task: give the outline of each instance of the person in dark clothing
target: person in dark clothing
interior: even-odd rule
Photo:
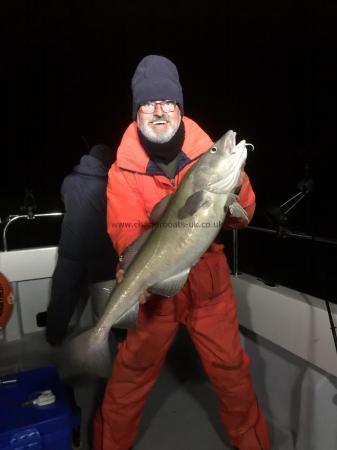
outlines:
[[[50,345],[60,345],[65,338],[70,320],[79,301],[84,287],[101,282],[115,279],[115,272],[118,258],[107,232],[106,219],[106,195],[107,173],[114,159],[114,154],[107,145],[99,144],[93,147],[88,154],[82,156],[80,162],[64,180],[61,189],[62,200],[65,206],[65,210],[58,250],[58,258],[52,281],[51,297],[47,312],[46,329],[46,339]]]

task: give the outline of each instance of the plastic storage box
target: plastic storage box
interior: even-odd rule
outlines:
[[[54,367],[45,367],[6,376],[0,376],[0,450],[72,450],[72,430],[79,427],[80,417],[78,410],[73,408],[68,401],[65,390],[60,381],[57,371]]]

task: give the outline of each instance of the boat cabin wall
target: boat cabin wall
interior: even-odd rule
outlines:
[[[11,284],[14,296],[14,307],[10,318],[6,326],[0,330],[0,341],[7,342],[19,340],[24,336],[32,333],[41,332],[43,329],[37,325],[37,314],[45,312],[49,302],[52,276],[57,260],[57,247],[43,247],[34,249],[16,250],[4,252],[0,252],[0,271],[4,274]],[[83,312],[83,305],[87,303],[85,298],[75,313],[71,324],[79,322],[80,327],[89,326],[92,322],[92,314],[89,302]]]

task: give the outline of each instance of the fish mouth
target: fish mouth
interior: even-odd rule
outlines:
[[[236,137],[237,133],[234,131],[230,130],[226,133],[225,138],[226,143],[225,148],[229,148],[229,153],[236,153],[236,146],[237,148]]]
[[[247,157],[247,145],[251,145],[252,144],[247,144],[245,140],[242,140],[236,144],[232,150],[231,154],[237,154],[239,160],[240,158],[243,160],[243,164],[244,163]]]

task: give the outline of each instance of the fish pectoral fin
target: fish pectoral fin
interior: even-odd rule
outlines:
[[[186,270],[157,283],[148,289],[151,293],[160,295],[170,297],[174,295],[181,290],[186,282],[190,272],[190,268],[186,269]]]
[[[202,191],[198,191],[194,193],[189,197],[187,199],[184,206],[178,211],[178,218],[180,219],[184,219],[194,214],[200,209],[204,207],[208,207],[210,205],[210,201],[206,192]]]
[[[149,219],[152,224],[156,224],[160,219],[163,215],[170,201],[174,194],[170,194],[166,196],[156,204],[153,208],[149,217]]]
[[[246,212],[244,208],[237,202],[237,198],[234,194],[230,194],[228,197],[225,208],[225,211],[227,208],[229,212],[233,217],[245,219],[247,221],[248,221],[248,217]]]
[[[139,300],[137,297],[135,304],[125,313],[116,321],[112,324],[113,329],[114,328],[133,329],[137,326],[136,325],[138,319],[139,307]]]

